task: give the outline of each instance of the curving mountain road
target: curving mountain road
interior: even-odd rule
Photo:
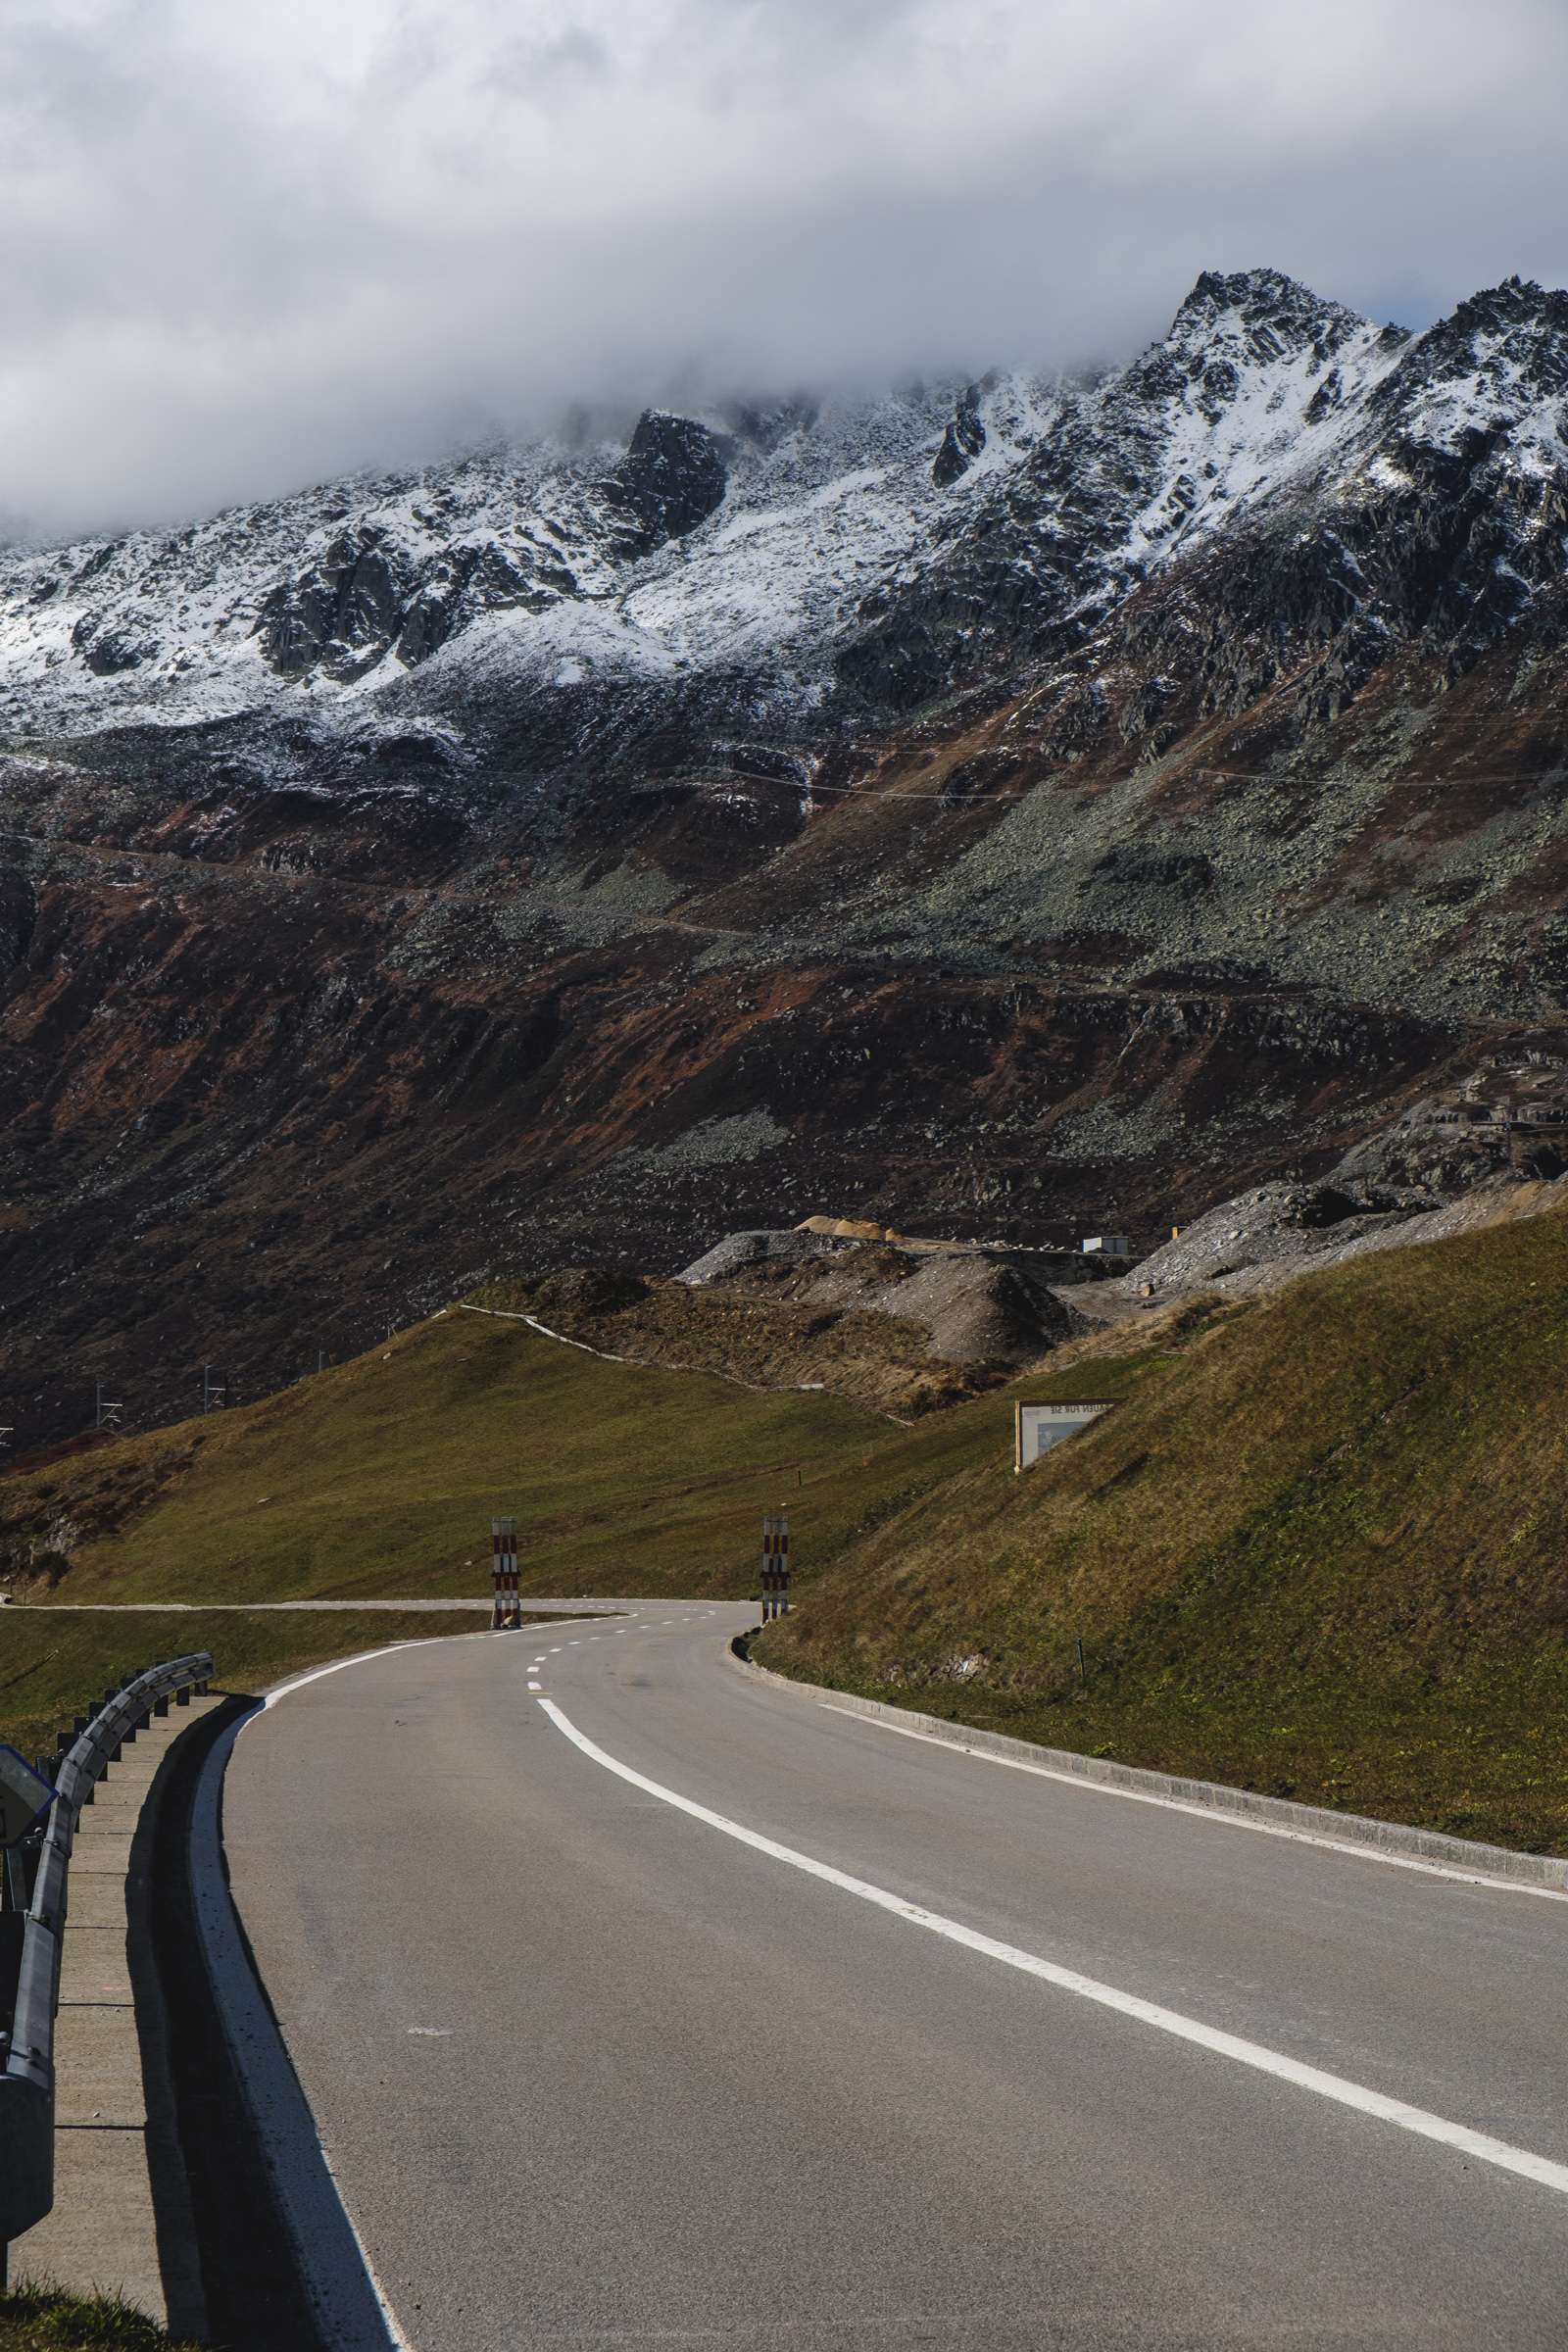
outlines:
[[[924,1744],[746,1674],[725,1650],[750,1610],[634,1602],[635,1616],[414,1645],[304,1681],[248,1724],[227,1767],[223,1826],[236,1904],[367,2255],[415,2352],[523,2352],[542,2346],[980,2347],[1546,2347],[1568,2321],[1568,1901],[1290,1841]]]

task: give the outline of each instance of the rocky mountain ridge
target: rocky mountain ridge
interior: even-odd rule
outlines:
[[[1309,1180],[1497,1050],[1559,1052],[1568,1003],[1568,298],[1509,280],[1419,335],[1377,325],[1267,270],[1200,278],[1160,344],[1092,382],[996,375],[873,398],[644,416],[624,439],[490,451],[412,477],[337,484],[186,529],[0,558],[0,1422],[74,1427],[96,1368],[129,1378],[149,1418],[215,1353],[264,1386],[484,1274],[596,1262],[668,1274],[722,1232],[832,1209],[918,1232],[1039,1248],[1116,1224],[1148,1241],[1248,1185]]]
[[[382,481],[338,483],[184,529],[12,555],[0,563],[1,716],[10,724],[188,723],[267,706],[308,706],[316,721],[363,727],[368,711],[471,706],[497,678],[663,680],[676,665],[717,672],[744,661],[821,699],[873,680],[895,701],[928,682],[910,657],[938,622],[946,684],[1000,642],[1043,649],[1070,642],[1160,568],[1287,506],[1338,559],[1337,594],[1362,634],[1444,620],[1479,639],[1555,578],[1561,536],[1567,298],[1509,280],[1420,336],[1378,326],[1268,270],[1200,278],[1161,344],[1092,385],[1002,375],[871,401],[642,417],[623,452],[542,441]],[[1462,487],[1470,508],[1490,511],[1492,577],[1452,582],[1441,612],[1421,610],[1397,575],[1367,573],[1362,544],[1396,515]]]

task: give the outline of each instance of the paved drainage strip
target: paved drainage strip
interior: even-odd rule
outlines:
[[[764,1629],[760,1626],[730,1642],[730,1653],[744,1670],[802,1699],[875,1722],[888,1730],[1049,1778],[1071,1781],[1136,1800],[1167,1806],[1289,1839],[1363,1854],[1395,1864],[1468,1880],[1506,1884],[1526,1892],[1568,1897],[1568,1859],[1502,1848],[1410,1826],[1376,1820],[1042,1745],[775,1673],[750,1657],[749,1642]]]
[[[37,1833],[7,1856],[11,1921],[0,1968],[0,2015],[10,2027],[0,2078],[0,2258],[14,2246],[20,2270],[75,2290],[116,2293],[187,2333],[200,2330],[200,2289],[178,2214],[184,2180],[160,2057],[167,2038],[145,1927],[148,1853],[167,1758],[192,1719],[223,1703],[206,1696],[213,1659],[204,1651],[164,1663],[125,1683],[63,1739],[53,1799]]]

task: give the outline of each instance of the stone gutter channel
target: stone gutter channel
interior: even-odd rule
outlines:
[[[52,2211],[12,2246],[16,2275],[50,2280],[73,2292],[119,2294],[182,2336],[206,2333],[204,2302],[170,2077],[170,2034],[152,1941],[152,1857],[161,1807],[179,1742],[227,1701],[215,1693],[153,1720],[126,1742],[80,1816],[73,1844],[56,2032],[55,2201]]]
[[[1040,1744],[778,1673],[751,1657],[749,1644],[766,1629],[760,1625],[730,1641],[726,1655],[743,1671],[803,1701],[870,1720],[904,1736],[1060,1781],[1075,1782],[1183,1811],[1227,1820],[1274,1836],[1349,1852],[1369,1852],[1390,1861],[1482,1883],[1501,1882],[1548,1896],[1568,1899],[1568,1858],[1498,1847],[1429,1830],[1348,1813]]]

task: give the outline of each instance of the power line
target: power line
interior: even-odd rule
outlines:
[[[659,780],[645,789],[681,787],[717,792],[729,781],[770,785],[808,803],[823,799],[918,802],[955,808],[969,802],[1020,801],[1051,785],[1077,781],[1070,771],[1055,771],[1018,789],[954,789],[946,784],[928,791],[907,791],[863,784],[834,785],[791,779],[740,769],[691,771]],[[1235,781],[1276,788],[1322,788],[1340,780],[1333,774],[1310,777],[1271,776],[1252,770],[1219,767],[1200,761],[1177,773],[1148,772],[1146,780],[1152,784],[1180,781]],[[1518,771],[1467,771],[1441,776],[1388,778],[1384,790],[1435,790],[1465,785],[1497,785],[1542,782],[1568,782],[1568,761],[1560,768],[1522,777]],[[1001,748],[990,748],[965,758],[1012,759],[1018,756]],[[1141,770],[1104,780],[1112,785],[1138,782]]]

